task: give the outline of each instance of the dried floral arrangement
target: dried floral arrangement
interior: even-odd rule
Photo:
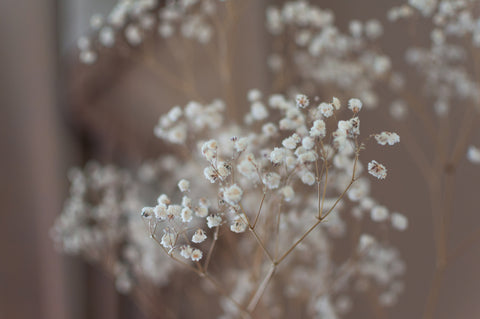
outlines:
[[[228,32],[241,14],[248,14],[251,1],[187,0],[159,2],[152,0],[123,0],[107,16],[95,15],[91,20],[93,35],[79,39],[79,60],[93,68],[104,50],[113,50],[121,46],[134,50],[144,46],[145,38],[156,35],[159,42],[182,38],[195,47],[207,46],[215,51],[218,62],[218,76],[224,85],[217,99],[207,102],[201,97],[193,77],[170,74],[166,82],[192,100],[183,107],[175,106],[160,117],[153,134],[163,141],[175,146],[176,151],[145,163],[135,171],[91,163],[82,170],[72,169],[70,197],[52,230],[56,244],[65,252],[82,256],[100,265],[114,276],[118,291],[132,294],[149,317],[182,317],[166,304],[147,300],[144,292],[176,285],[176,278],[187,273],[198,275],[201,284],[194,292],[206,295],[211,312],[205,317],[234,318],[341,318],[355,310],[354,295],[374,292],[373,304],[381,309],[395,305],[405,289],[402,279],[406,268],[399,251],[388,242],[388,232],[407,230],[408,217],[386,206],[370,192],[371,184],[387,178],[387,166],[368,156],[367,147],[378,144],[386,148],[397,147],[401,137],[391,128],[402,128],[402,143],[413,158],[426,182],[431,204],[436,248],[436,269],[423,317],[433,319],[443,274],[453,252],[447,251],[448,229],[453,207],[455,171],[465,154],[470,162],[480,164],[480,150],[468,142],[478,113],[479,95],[477,56],[480,45],[480,19],[473,14],[480,4],[473,0],[411,0],[386,12],[384,17],[364,21],[352,20],[346,32],[336,27],[334,13],[311,1],[290,1],[266,5],[266,28],[272,39],[272,50],[266,62],[272,75],[271,91],[249,90],[244,101],[234,101]],[[390,57],[377,43],[385,31],[380,20],[390,23],[429,23],[431,43],[428,47],[409,47],[405,49],[405,62],[414,68],[413,74],[395,68]],[[388,104],[391,121],[360,135],[360,119]],[[408,119],[412,116],[421,121],[424,133],[433,146],[431,152],[420,147],[415,137],[408,133]],[[463,105],[464,120],[456,136],[446,119],[457,101]],[[242,121],[227,116],[238,111],[241,105],[246,105]],[[408,85],[412,76],[420,80],[423,86],[421,91]],[[148,65],[163,70],[162,63],[148,56]]]

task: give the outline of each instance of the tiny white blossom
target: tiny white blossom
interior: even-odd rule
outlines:
[[[207,216],[209,212],[207,207],[201,206],[195,208],[195,215],[199,217],[203,218]]]
[[[286,149],[275,147],[273,151],[270,154],[269,158],[272,163],[277,164],[281,163],[285,158]]]
[[[197,229],[192,237],[192,242],[197,243],[202,243],[207,237],[207,236],[204,230],[202,229]]]
[[[308,171],[304,171],[301,175],[301,181],[305,184],[310,186],[314,184],[316,180],[315,176],[312,172]]]
[[[174,244],[175,246],[176,237],[175,233],[170,230],[164,230],[164,234],[161,239],[161,245],[165,248],[173,248]]]
[[[152,218],[152,217],[154,214],[154,208],[150,207],[144,207],[142,210],[141,215],[143,218],[148,219]]]
[[[169,198],[166,194],[163,194],[158,197],[157,202],[159,204],[169,205],[171,202]]]
[[[171,219],[176,217],[180,217],[182,209],[183,208],[179,205],[169,205],[167,209],[167,214],[169,219],[170,218]]]
[[[385,179],[387,174],[387,170],[385,166],[381,164],[374,160],[372,160],[368,165],[368,172],[375,177],[379,179]]]
[[[237,185],[235,184],[224,190],[223,195],[224,200],[229,204],[232,205],[236,205],[241,200],[243,193],[242,189]]]
[[[314,137],[318,137],[322,138],[325,137],[326,133],[326,126],[324,121],[322,120],[315,120],[312,127],[310,130],[310,136]]]
[[[305,108],[309,106],[309,100],[307,96],[303,94],[298,94],[296,97],[296,106],[300,108]]]
[[[207,226],[210,228],[216,227],[220,225],[222,221],[222,219],[220,215],[211,215],[207,217]]]
[[[281,179],[280,175],[276,173],[272,172],[267,172],[269,173],[264,174],[262,180],[265,185],[270,189],[275,189],[279,187]]]
[[[164,204],[159,204],[155,206],[154,210],[155,216],[157,219],[164,220],[167,218],[167,206]]]
[[[370,246],[375,243],[375,238],[368,234],[362,234],[359,239],[359,250],[362,251],[369,247]]]
[[[187,192],[189,191],[190,183],[188,180],[184,179],[183,179],[178,182],[178,188],[179,188],[181,192]]]
[[[334,108],[332,104],[326,103],[321,103],[318,108],[319,112],[326,118],[327,118],[331,117],[334,113]]]
[[[263,120],[268,117],[269,114],[267,109],[264,105],[264,104],[258,101],[255,101],[251,106],[251,114],[254,120],[259,121]]]
[[[249,139],[245,137],[241,138],[240,138],[235,141],[235,149],[237,152],[241,152],[245,151],[248,146],[249,142]]]
[[[408,221],[407,217],[401,214],[397,213],[392,213],[391,218],[391,222],[393,227],[398,230],[401,231],[403,231],[407,229],[408,227]]]
[[[257,89],[253,89],[248,92],[247,97],[250,102],[254,102],[260,100],[262,97],[262,93]]]
[[[247,224],[245,220],[245,217],[241,216],[236,216],[233,222],[230,227],[231,231],[237,233],[243,233],[246,229],[247,228]]]
[[[295,193],[292,187],[290,186],[285,186],[280,190],[282,194],[287,202],[292,200],[294,198],[295,194]]]
[[[300,141],[300,137],[296,134],[295,133],[291,136],[286,138],[282,141],[282,144],[285,148],[290,149],[295,149],[297,145]]]
[[[363,103],[358,99],[354,98],[353,98],[348,101],[348,108],[355,114],[359,112],[362,108]]]
[[[467,159],[472,163],[476,164],[480,164],[480,149],[472,145],[470,146],[469,147],[467,153]]]
[[[180,254],[183,258],[188,259],[192,258],[191,257],[192,251],[193,253],[193,248],[189,245],[182,245],[180,248]]]
[[[277,127],[272,123],[267,123],[262,126],[262,130],[263,134],[264,134],[269,137],[272,137],[276,135],[278,131]]]
[[[392,145],[393,145],[400,142],[400,138],[398,134],[393,132],[383,132],[375,135],[375,138],[378,144],[383,145],[387,145],[385,144]]]
[[[308,136],[307,136],[303,138],[302,142],[302,146],[306,149],[312,149],[315,145],[315,141],[312,137]]]
[[[376,222],[382,222],[386,220],[389,216],[389,213],[387,208],[383,206],[377,205],[371,210],[371,219]]]
[[[187,207],[184,207],[182,210],[181,214],[182,222],[187,223],[191,221],[193,217],[193,213],[191,209]]]
[[[191,254],[191,257],[192,261],[198,261],[202,259],[203,255],[202,251],[198,249],[194,249]]]
[[[335,97],[333,97],[332,104],[335,108],[337,110],[341,108],[341,103],[339,99]]]

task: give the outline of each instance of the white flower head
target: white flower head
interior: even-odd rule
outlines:
[[[200,261],[202,259],[203,255],[202,251],[198,249],[194,249],[191,254],[191,257],[192,261]]]
[[[358,113],[361,109],[363,105],[363,104],[360,99],[353,98],[348,101],[348,107],[354,114]]]
[[[230,227],[231,231],[237,233],[244,233],[247,227],[247,223],[244,216],[242,215],[238,215],[240,216],[236,216],[232,223]]]
[[[182,222],[187,223],[188,223],[192,220],[193,216],[193,212],[189,207],[185,207],[182,209],[181,216]]]
[[[328,103],[321,103],[318,108],[319,112],[326,118],[327,118],[331,117],[334,113],[334,108],[332,104]]]
[[[307,96],[303,94],[298,94],[296,97],[295,102],[296,100],[296,106],[299,108],[303,108],[301,109],[308,107],[310,102]]]
[[[324,138],[326,135],[326,126],[324,121],[322,120],[317,120],[315,121],[314,121],[313,125],[310,130],[310,136],[315,137]]]
[[[372,160],[368,165],[368,172],[373,176],[379,179],[385,179],[387,174],[387,170],[385,166],[381,164],[374,160]]]
[[[469,147],[467,153],[467,159],[472,163],[476,164],[480,164],[480,149],[472,145],[470,146]]]
[[[142,209],[141,216],[146,219],[151,219],[154,214],[154,208],[150,207],[145,207]]]
[[[178,182],[178,188],[179,188],[181,192],[188,192],[190,187],[190,182],[188,181],[189,180],[183,179]]]
[[[197,243],[202,243],[208,237],[203,229],[197,229],[192,237],[192,242]]]
[[[385,144],[392,145],[393,145],[400,142],[400,137],[397,133],[391,132],[383,132],[375,135],[375,138],[378,144],[383,145],[387,145]]]
[[[290,186],[285,186],[280,190],[281,194],[284,196],[286,202],[293,200],[295,193],[292,187]]]
[[[398,230],[401,231],[403,231],[407,229],[408,227],[408,221],[407,217],[399,213],[392,213],[391,218],[391,222],[393,227]]]
[[[382,222],[386,220],[389,216],[389,213],[387,208],[383,206],[377,205],[371,210],[371,219],[376,222]]]
[[[243,191],[238,185],[234,184],[224,190],[223,195],[223,199],[229,204],[233,206],[237,204],[241,200],[243,193]]]
[[[161,245],[165,248],[169,248],[167,249],[173,248],[176,242],[176,235],[173,231],[169,229],[165,229],[164,232],[164,234],[161,239]]]
[[[220,215],[216,214],[217,215],[209,215],[207,218],[207,226],[210,228],[216,227],[220,225],[222,221],[222,217]]]

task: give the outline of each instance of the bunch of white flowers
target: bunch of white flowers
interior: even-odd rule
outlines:
[[[332,258],[336,239],[346,236],[347,230],[346,220],[353,218],[357,223],[368,211],[374,223],[391,223],[394,229],[406,230],[407,218],[397,213],[391,214],[370,196],[370,180],[362,175],[363,167],[359,157],[370,138],[361,139],[359,115],[363,104],[359,99],[349,99],[349,109],[342,110],[340,99],[335,98],[330,102],[312,104],[306,95],[300,94],[291,99],[281,95],[271,95],[265,103],[260,92],[254,90],[248,93],[248,100],[253,104],[243,126],[224,125],[222,101],[213,102],[215,114],[210,107],[191,102],[184,108],[175,107],[160,118],[154,134],[166,141],[184,146],[191,150],[189,159],[176,169],[184,174],[178,181],[178,191],[160,195],[155,206],[143,208],[142,213],[151,236],[165,253],[177,262],[212,282],[224,300],[222,305],[226,316],[249,316],[261,302],[271,307],[285,297],[292,297],[306,291],[315,296],[329,296],[320,305],[314,298],[304,305],[314,316],[328,310],[338,315],[342,313],[333,300],[348,300],[348,282],[368,278],[378,282],[379,273],[386,274],[382,278],[382,288],[391,305],[398,295],[398,279],[405,266],[391,247],[380,242],[353,251],[351,259],[339,263]],[[263,253],[256,258],[260,268],[237,265],[230,268],[228,274],[248,274],[259,278],[244,286],[224,272],[213,274],[210,270],[215,248],[230,237],[230,249],[248,265],[254,262],[255,250]],[[380,145],[392,145],[400,141],[397,133],[383,132],[374,136]],[[386,168],[373,160],[368,166],[369,172],[380,179],[386,178]],[[221,281],[227,281],[228,286],[240,289],[235,293],[224,293],[230,288],[221,288]],[[277,277],[295,279],[283,288]],[[171,132],[181,127],[182,139],[172,138]],[[388,262],[378,256],[387,252],[392,255]],[[276,282],[277,291],[272,290],[268,282]],[[390,272],[392,262],[398,271]],[[349,113],[351,117],[344,120],[339,119]]]

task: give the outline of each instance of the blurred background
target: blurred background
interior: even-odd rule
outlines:
[[[89,17],[96,12],[107,13],[114,4],[113,0],[69,0],[55,1],[1,0],[0,5],[0,186],[0,244],[2,255],[0,265],[0,319],[46,318],[50,319],[143,318],[129,299],[116,293],[113,282],[103,273],[80,259],[61,255],[54,250],[49,231],[68,194],[67,169],[75,165],[83,166],[87,159],[94,158],[103,163],[113,162],[125,166],[134,166],[160,153],[160,147],[153,136],[152,130],[160,113],[174,105],[188,102],[180,93],[165,89],[148,70],[136,65],[131,59],[107,51],[95,68],[82,65],[77,60],[76,40],[80,36],[88,33]],[[416,167],[401,147],[382,155],[390,169],[387,182],[374,185],[373,193],[391,207],[408,215],[411,225],[406,233],[394,233],[392,239],[407,263],[406,290],[399,303],[384,316],[390,318],[420,318],[434,267],[434,248],[429,204],[424,183]],[[480,249],[475,245],[448,267],[435,318],[480,318],[480,274]],[[264,61],[269,47],[263,25],[263,10],[252,10],[239,23],[238,37],[234,39],[238,49],[236,69],[237,93],[240,101],[250,88],[266,88],[269,80]],[[463,160],[456,179],[457,195],[455,202],[455,212],[449,245],[454,248],[467,235],[477,230],[480,220],[478,200],[480,169]],[[358,1],[318,0],[320,6],[335,10],[339,26],[354,18],[364,19],[384,15],[387,9],[400,1],[366,0],[360,5]],[[370,112],[365,125],[382,123],[384,129],[399,131],[392,122],[386,121],[387,111]],[[394,37],[387,37],[383,44],[393,52],[403,44]],[[216,82],[204,81],[206,95],[214,97],[217,92]],[[459,124],[462,113],[452,112],[451,121]],[[480,135],[476,131],[471,143],[480,145]],[[421,131],[420,124],[412,122],[414,134]],[[406,30],[392,29],[393,34],[404,35]],[[207,67],[197,64],[198,73]],[[258,3],[257,7],[261,9],[266,3]]]

